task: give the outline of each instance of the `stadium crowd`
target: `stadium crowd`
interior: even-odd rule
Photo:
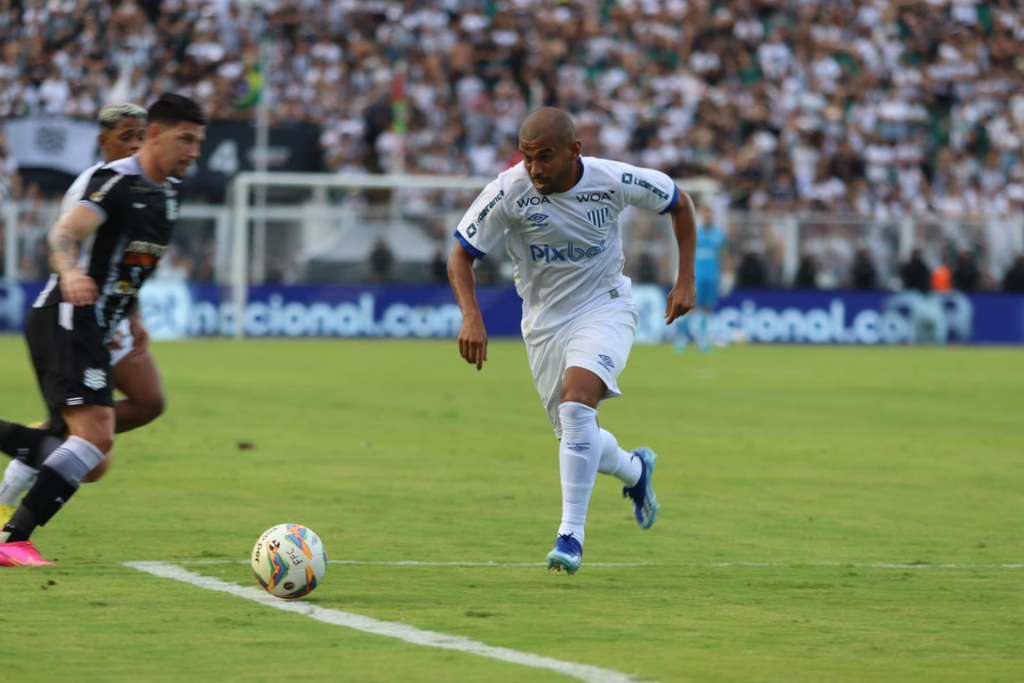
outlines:
[[[303,120],[321,125],[325,168],[344,173],[412,172],[490,176],[515,159],[518,125],[529,108],[548,103],[572,111],[586,152],[661,169],[678,178],[705,176],[720,180],[730,209],[778,212],[798,210],[850,213],[882,221],[908,216],[936,219],[1007,217],[1024,211],[1024,6],[1019,0],[836,0],[629,0],[571,3],[554,0],[155,0],[0,0],[0,119],[47,113],[92,118],[105,102],[122,99],[145,103],[163,91],[174,90],[198,99],[213,119],[250,118],[254,110],[241,107],[258,61],[261,36],[269,36],[271,60],[263,75],[274,105],[272,121]],[[0,143],[0,180],[16,197],[22,194],[15,165]],[[405,113],[404,137],[392,125],[395,111]],[[852,265],[857,246],[850,244],[846,263]],[[397,75],[404,75],[404,90],[393,88]]]

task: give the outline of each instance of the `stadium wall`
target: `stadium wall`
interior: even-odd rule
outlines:
[[[918,343],[999,344],[1024,344],[1024,294],[940,292],[926,296],[905,292],[748,290],[732,292],[722,299],[712,322],[712,335],[729,342],[874,345]],[[251,287],[245,309],[244,331],[247,337],[310,337],[455,338],[462,318],[448,286],[417,286],[260,285]],[[144,321],[154,339],[165,340],[195,336],[230,335],[235,331],[234,306],[228,288],[210,284],[193,284],[178,280],[151,280],[140,292]],[[478,297],[491,337],[519,337],[520,301],[512,286],[479,287]],[[637,343],[659,343],[669,338],[672,331],[663,322],[666,291],[655,285],[640,285],[633,288],[640,313]],[[42,288],[43,282],[0,282],[0,332],[20,332],[29,306]]]

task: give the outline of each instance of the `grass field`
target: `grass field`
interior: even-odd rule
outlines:
[[[169,396],[168,412],[153,425],[119,438],[113,467],[103,482],[86,486],[34,540],[58,567],[2,570],[3,680],[84,681],[761,681],[1021,681],[1024,671],[1024,351],[1005,349],[740,347],[676,356],[669,347],[637,347],[620,383],[625,396],[602,406],[601,421],[626,446],[651,445],[660,455],[655,482],[663,508],[654,528],[640,531],[614,480],[602,476],[592,498],[583,568],[572,577],[543,570],[560,515],[556,444],[530,380],[521,343],[493,342],[488,365],[479,373],[459,359],[454,341],[209,341],[154,344]],[[252,544],[265,528],[285,521],[307,524],[323,538],[331,561],[323,586],[297,604],[260,597],[246,563]],[[43,412],[20,337],[0,337],[0,417],[22,421],[38,420]]]

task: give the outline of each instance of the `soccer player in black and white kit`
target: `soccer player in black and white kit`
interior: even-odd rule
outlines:
[[[101,463],[114,442],[115,416],[109,347],[121,320],[137,310],[138,290],[152,273],[169,245],[180,204],[180,179],[198,157],[205,134],[206,119],[197,102],[176,94],[164,94],[148,108],[145,140],[138,154],[104,166],[93,174],[83,199],[70,211],[63,213],[48,234],[52,268],[58,276],[55,286],[44,292],[28,314],[25,333],[38,381],[50,411],[51,429],[70,436],[44,460],[36,481],[0,533],[0,566],[48,565],[29,538],[37,526],[45,525],[72,496],[87,473]],[[95,235],[87,270],[79,267],[78,255],[80,242]]]
[[[487,333],[476,298],[473,263],[504,242],[515,267],[515,286],[522,299],[522,330],[534,382],[559,441],[559,465],[562,490],[562,516],[554,547],[547,555],[547,568],[572,574],[579,569],[584,545],[584,524],[597,473],[611,474],[621,480],[641,529],[653,525],[659,507],[651,481],[657,455],[646,446],[627,452],[619,446],[615,436],[597,424],[599,402],[621,395],[616,382],[629,357],[638,317],[629,279],[623,273],[624,256],[618,218],[625,207],[634,206],[669,216],[679,248],[678,277],[665,302],[667,324],[691,311],[695,302],[695,220],[692,200],[663,172],[606,159],[580,156],[581,144],[570,116],[561,109],[546,107],[530,112],[519,130],[519,146],[524,161],[498,175],[478,196],[457,227],[448,263],[450,281],[464,317],[457,341],[461,357],[481,370],[487,358]]]
[[[124,396],[115,402],[116,432],[121,433],[149,423],[162,413],[165,401],[161,379],[154,359],[148,348],[148,333],[142,324],[140,315],[132,314],[122,320],[110,350],[113,383]],[[0,420],[0,450],[12,457],[0,482],[0,526],[9,520],[22,496],[34,483],[40,464],[66,437],[65,433],[54,434],[49,428],[49,420],[36,428]],[[145,108],[129,102],[115,102],[102,107],[96,118],[101,130],[96,138],[104,159],[87,169],[77,177],[65,194],[61,204],[61,215],[73,209],[84,196],[92,175],[106,164],[138,153],[144,139],[147,113]],[[83,481],[95,481],[104,474],[111,457],[109,452],[104,461],[87,475]],[[83,266],[88,268],[89,250],[82,244],[79,259]],[[49,287],[55,286],[57,275],[53,273]],[[38,303],[45,301],[48,288]]]

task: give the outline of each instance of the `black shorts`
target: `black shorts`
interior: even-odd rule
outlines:
[[[25,334],[39,385],[49,410],[53,427],[63,423],[62,412],[64,408],[80,405],[114,406],[114,391],[109,349],[104,344],[106,329],[98,325],[93,306],[73,306],[64,302],[53,306],[30,309],[25,322]]]

